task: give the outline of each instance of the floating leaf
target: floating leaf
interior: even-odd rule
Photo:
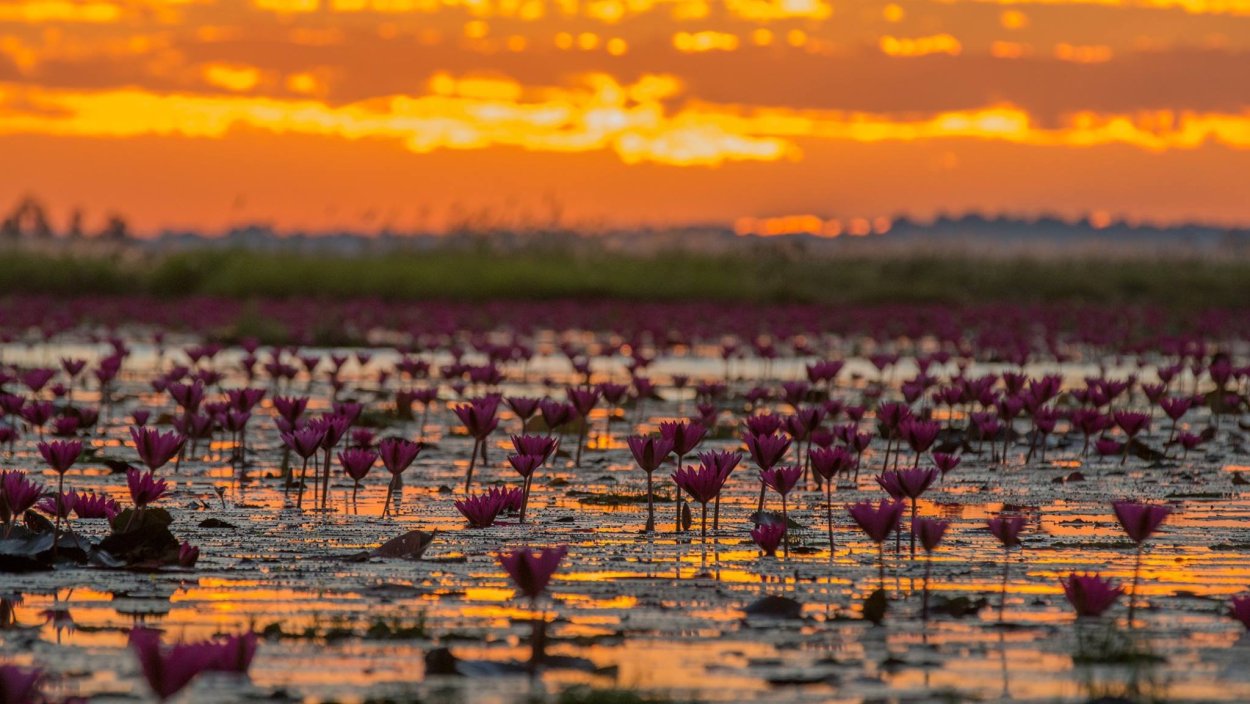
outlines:
[[[437,535],[437,531],[429,532],[414,530],[388,541],[369,553],[371,557],[394,558],[410,560],[419,560]]]
[[[863,618],[877,626],[881,624],[888,610],[888,600],[883,589],[876,589],[863,602]]]
[[[133,508],[127,508],[113,518],[111,523],[114,533],[119,533],[137,530],[149,526],[157,526],[167,528],[172,524],[173,518],[165,509],[157,507],[148,507],[136,516]]]
[[[742,609],[749,616],[766,618],[789,619],[801,619],[802,604],[792,598],[772,595],[768,595],[759,599]]]
[[[937,596],[930,608],[930,613],[949,616],[955,618],[961,618],[974,615],[988,605],[988,600],[984,598],[971,599],[966,596],[949,597],[943,596]]]
[[[233,529],[237,527],[233,524],[217,518],[209,518],[202,521],[199,525],[200,528],[216,529]]]
[[[54,539],[52,533],[35,533],[14,528],[8,538],[0,539],[0,555],[19,556],[25,556],[32,557],[52,548]]]
[[[129,565],[144,563],[166,564],[176,562],[178,557],[179,543],[166,526],[156,521],[136,521],[139,527],[133,527],[129,531],[111,534],[102,540],[98,547],[112,557]]]
[[[434,675],[480,677],[518,675],[527,671],[525,666],[514,662],[505,662],[466,660],[459,659],[448,648],[440,647],[427,652],[425,656],[425,672],[427,676]]]

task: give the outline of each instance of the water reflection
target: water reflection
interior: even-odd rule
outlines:
[[[260,692],[282,690],[319,700],[452,690],[471,701],[512,701],[530,686],[506,677],[459,684],[424,680],[424,654],[444,645],[465,660],[526,662],[532,613],[516,604],[510,584],[492,558],[497,550],[521,544],[569,543],[575,559],[556,578],[544,622],[547,655],[586,658],[588,668],[545,671],[533,686],[539,692],[575,683],[647,688],[706,700],[887,698],[948,691],[955,698],[1060,700],[1099,696],[1250,701],[1250,684],[1209,661],[1211,652],[1233,648],[1236,626],[1215,612],[1216,599],[1244,589],[1250,578],[1244,559],[1250,505],[1233,488],[1223,462],[1169,460],[1167,466],[1120,469],[1115,463],[1079,458],[1078,448],[1049,448],[1047,461],[1024,465],[1024,451],[1005,468],[969,452],[958,469],[918,503],[919,514],[951,520],[950,545],[934,555],[931,577],[898,546],[886,552],[890,610],[881,627],[864,622],[863,600],[876,585],[878,551],[850,523],[839,505],[880,495],[870,472],[835,494],[836,551],[827,549],[823,495],[797,491],[789,510],[799,525],[789,558],[764,560],[746,535],[756,496],[749,471],[735,476],[722,502],[721,526],[703,543],[693,534],[642,535],[646,504],[631,501],[643,483],[623,443],[628,413],[594,415],[582,470],[562,455],[534,481],[530,524],[506,515],[492,528],[470,532],[451,505],[472,441],[454,429],[440,403],[420,425],[429,446],[396,489],[385,520],[387,477],[370,475],[353,499],[352,482],[332,476],[329,511],[298,510],[285,486],[281,446],[266,416],[248,430],[248,465],[230,465],[231,442],[202,443],[173,474],[176,533],[204,550],[197,570],[144,573],[96,569],[4,576],[17,592],[0,601],[4,654],[28,653],[19,632],[35,635],[37,658],[73,679],[75,691],[126,693],[134,683],[107,673],[134,671],[125,647],[126,630],[138,624],[158,625],[175,639],[193,640],[252,628],[268,636],[252,672]],[[1141,630],[1074,622],[1056,580],[1069,572],[1094,569],[1121,581],[1132,575],[1132,551],[1110,514],[1105,499],[1125,492],[1179,503],[1164,542],[1147,549],[1143,565]],[[161,409],[167,400],[142,390],[146,378],[138,372],[115,387],[114,422],[93,440],[103,457],[128,458],[123,420],[138,404]],[[1024,556],[1012,553],[1002,627],[996,626],[1003,551],[984,529],[986,519],[1006,510],[1026,517]],[[424,561],[345,559],[411,529],[441,531]],[[95,459],[69,474],[74,486],[126,500],[124,480]],[[743,618],[742,607],[768,594],[799,601],[802,618],[762,622]],[[482,470],[489,485],[516,486],[519,480],[503,463],[507,441],[497,437]],[[642,428],[678,416],[677,402],[648,402]],[[17,443],[9,466],[37,466],[34,448],[28,440]],[[670,367],[718,374],[719,361],[682,358]],[[710,447],[737,450],[732,427],[716,428]],[[884,461],[879,448],[869,448],[864,465],[874,470]],[[416,434],[417,422],[386,427],[385,434]],[[798,371],[790,360],[776,360],[775,376]],[[99,538],[103,526],[80,525],[84,536]],[[923,620],[926,585],[935,611]],[[1089,653],[1119,658],[1118,664],[1092,661]],[[319,379],[311,386],[323,401],[329,391]],[[811,690],[772,683],[814,681]],[[589,497],[622,496],[619,502],[598,504]],[[1056,482],[1078,469],[1086,480]],[[61,666],[58,649],[79,653]],[[233,527],[206,527],[206,519],[218,519]],[[542,374],[560,377],[551,361]]]

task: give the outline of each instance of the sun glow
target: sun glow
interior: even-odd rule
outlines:
[[[427,95],[400,95],[337,106],[311,100],[153,93],[136,90],[85,93],[0,83],[0,133],[125,137],[152,134],[223,139],[233,128],[246,127],[284,133],[333,136],[345,139],[383,138],[397,140],[412,152],[514,146],[543,152],[612,150],[625,163],[653,162],[675,165],[715,165],[732,161],[772,161],[799,157],[804,140],[843,140],[863,143],[944,139],[995,140],[1034,145],[1080,147],[1121,144],[1147,150],[1194,149],[1210,142],[1237,149],[1250,149],[1250,115],[1182,113],[1164,110],[1132,114],[1072,113],[1057,127],[1040,126],[1022,109],[1009,105],[947,112],[906,120],[871,113],[759,108],[691,102],[671,110],[665,106],[679,95],[680,83],[674,76],[648,76],[632,84],[621,84],[605,74],[585,75],[576,86],[527,89],[513,80],[490,77],[455,77],[441,72],[431,79]],[[216,67],[205,78],[233,92],[250,90],[259,79],[254,70]]]
[[[820,173],[857,173],[855,184],[839,184],[853,206],[874,212],[914,207],[928,212],[954,197],[969,208],[1063,209],[1064,194],[1116,191],[1115,213],[1171,219],[1203,212],[1232,221],[1250,213],[1219,185],[1175,190],[1173,179],[1229,181],[1250,166],[1248,92],[1243,87],[1250,37],[1225,20],[1250,14],[1250,0],[931,0],[860,5],[810,0],[0,0],[0,138],[17,163],[0,182],[7,191],[49,193],[69,187],[57,174],[83,174],[71,196],[93,212],[110,206],[99,177],[118,159],[151,158],[147,172],[175,169],[200,201],[197,222],[231,196],[206,193],[238,178],[238,191],[266,192],[277,175],[238,174],[236,155],[263,152],[267,164],[328,164],[337,155],[336,173],[373,167],[340,163],[357,159],[399,170],[420,173],[422,193],[447,182],[433,174],[444,168],[486,169],[532,210],[547,193],[588,217],[623,221],[655,205],[647,189],[663,189],[663,218],[730,221],[740,212],[712,194],[745,192],[763,201],[755,212],[820,212],[830,193]],[[315,183],[353,203],[328,220],[347,212],[410,207],[395,185],[355,190],[310,167],[293,176],[293,187]],[[163,160],[166,145],[218,155],[222,163],[192,166]],[[1021,172],[1018,160],[1043,153],[1046,168]],[[581,168],[574,188],[554,161]],[[650,171],[654,165],[689,168],[683,177]],[[152,208],[145,201],[115,206],[129,213]],[[264,219],[266,207],[252,199],[248,214]]]

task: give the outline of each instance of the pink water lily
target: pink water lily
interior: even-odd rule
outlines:
[[[0,471],[0,521],[5,525],[4,538],[8,536],[15,522],[25,512],[34,506],[42,496],[44,492],[44,488],[25,473],[16,470]]]
[[[1171,512],[1171,508],[1163,505],[1129,501],[1115,501],[1112,505],[1115,516],[1126,533],[1136,544],[1136,555],[1131,593],[1129,599],[1128,622],[1132,625],[1138,595],[1143,547],[1144,543],[1159,527]]]
[[[472,399],[467,403],[452,408],[453,412],[464,426],[468,434],[474,438],[474,444],[467,472],[464,492],[468,492],[471,486],[473,473],[479,451],[484,452],[485,440],[498,425],[497,409],[501,398],[497,396],[487,396],[482,398]]]
[[[379,457],[378,453],[372,450],[363,448],[348,448],[336,455],[345,473],[353,480],[352,503],[355,503],[361,480],[365,478],[377,461]]]
[[[511,578],[519,591],[533,602],[546,590],[554,573],[567,553],[567,546],[558,546],[539,550],[524,548],[498,555],[498,561]]]
[[[1247,630],[1250,630],[1250,595],[1234,596],[1230,604],[1230,616],[1241,623]]]
[[[1073,573],[1060,580],[1065,596],[1080,617],[1099,617],[1112,606],[1124,592],[1123,588],[1110,580],[1095,574],[1079,574]]]
[[[378,454],[384,466],[391,475],[384,504],[383,515],[387,515],[390,511],[393,495],[400,484],[402,475],[412,464],[424,448],[423,443],[413,441],[402,438],[386,438],[378,444]]]
[[[138,427],[132,426],[129,430],[134,446],[141,461],[152,471],[158,470],[178,455],[182,450],[187,438],[176,432],[162,433],[151,427]]]
[[[784,539],[787,529],[785,523],[775,522],[757,524],[751,531],[752,539],[766,557],[774,557],[777,549]]]
[[[454,506],[467,520],[472,528],[483,528],[490,527],[504,507],[502,494],[488,493],[468,496],[454,502]]]
[[[165,701],[179,692],[201,673],[211,671],[246,674],[257,650],[258,639],[254,632],[218,640],[179,644],[166,648],[161,645],[161,632],[146,628],[138,628],[131,631],[129,643],[153,692],[159,700]]]
[[[702,516],[701,527],[701,540],[706,545],[707,537],[707,505],[718,497],[736,461],[731,461],[727,456],[722,462],[722,458],[712,453],[706,453],[698,468],[690,467],[678,469],[673,473],[672,477],[679,491],[683,491],[690,495],[692,499],[701,505]]]
[[[884,544],[890,533],[897,529],[905,506],[901,501],[891,501],[883,500],[875,505],[870,502],[863,502],[847,506],[848,512],[855,522],[878,548],[878,560],[880,589],[884,590],[885,579],[884,562]]]
[[[913,542],[918,539],[925,551],[925,565],[924,584],[922,602],[922,618],[927,620],[929,611],[929,585],[931,577],[932,554],[937,548],[949,528],[949,522],[931,518],[913,518],[911,524],[911,531],[913,538]]]
[[[166,492],[168,488],[167,482],[163,479],[156,478],[150,470],[146,472],[132,468],[127,473],[127,482],[132,501],[136,508],[140,510],[160,499]]]
[[[655,522],[653,473],[674,450],[674,440],[667,438],[658,438],[647,436],[629,436],[627,442],[635,461],[647,476],[647,506],[648,516],[644,532],[649,533],[654,531]]]
[[[7,704],[37,704],[44,701],[40,693],[40,686],[43,679],[43,674],[41,670],[24,668],[8,664],[0,664],[0,703]]]

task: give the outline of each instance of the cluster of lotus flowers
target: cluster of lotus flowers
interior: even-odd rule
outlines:
[[[829,551],[836,549],[835,510],[844,511],[878,549],[879,580],[884,590],[885,543],[907,532],[910,555],[938,550],[949,524],[918,514],[917,499],[957,471],[964,452],[985,453],[1004,466],[1018,448],[1026,463],[1064,442],[1124,464],[1132,457],[1190,452],[1215,436],[1221,417],[1243,413],[1250,369],[1208,349],[1200,334],[1143,340],[1133,353],[1156,382],[1099,375],[1065,391],[1058,376],[1010,371],[973,375],[968,364],[978,356],[1022,366],[1039,355],[1062,360],[1077,345],[1106,351],[1122,323],[1106,318],[1079,319],[1061,341],[1055,320],[1012,312],[1000,326],[970,325],[933,310],[905,316],[893,327],[855,317],[854,321],[884,342],[902,335],[937,337],[938,349],[907,357],[898,351],[869,354],[876,378],[854,378],[857,403],[842,395],[845,364],[828,358],[800,332],[821,327],[791,310],[791,336],[665,334],[632,315],[623,333],[590,346],[566,339],[554,351],[566,357],[577,381],[546,397],[506,395],[497,390],[536,355],[536,345],[521,332],[502,342],[484,335],[460,343],[457,329],[415,335],[393,364],[376,363],[371,352],[323,356],[245,341],[241,359],[214,364],[224,347],[206,343],[181,350],[190,364],[166,366],[148,384],[169,399],[162,408],[131,410],[130,440],[141,466],[126,471],[132,512],[123,530],[169,490],[159,472],[173,470],[214,437],[229,436],[238,472],[247,469],[247,430],[269,411],[284,448],[282,479],[291,505],[327,510],[334,460],[356,492],[379,461],[390,476],[383,514],[393,511],[392,497],[423,449],[422,436],[431,408],[443,402],[472,442],[462,494],[453,504],[472,528],[488,528],[506,511],[526,523],[534,477],[556,457],[569,432],[577,436],[571,462],[580,467],[596,409],[607,409],[602,435],[611,437],[613,421],[632,407],[640,422],[646,402],[693,396],[693,415],[661,422],[656,435],[626,434],[627,446],[646,479],[648,534],[656,530],[654,473],[669,464],[675,489],[674,532],[688,530],[687,500],[699,506],[702,542],[719,530],[722,492],[749,458],[760,493],[750,536],[766,557],[789,552],[787,528],[793,491],[822,492]],[[74,393],[93,378],[102,406],[108,406],[131,350],[116,337],[93,366],[83,359],[62,359],[59,368],[0,368],[0,442],[12,448],[24,434],[37,435],[39,453],[58,481],[50,492],[22,470],[0,472],[0,519],[6,536],[31,508],[53,517],[57,536],[72,518],[116,520],[124,508],[108,496],[65,489],[66,474],[84,454],[84,442],[99,432],[100,409],[73,403]],[[662,381],[647,372],[656,355],[683,345],[707,344],[714,339],[727,370],[724,380],[671,375]],[[359,424],[366,405],[339,397],[350,384],[386,392],[393,415],[415,421],[414,405],[422,406],[417,438],[381,437]],[[749,386],[730,404],[729,365],[744,358],[766,363],[787,354],[812,357],[804,378]],[[500,557],[502,566],[532,601],[544,591],[566,550],[553,548],[540,552],[523,550]],[[1070,574],[1062,580],[1063,591],[1079,616],[1099,616],[1125,595],[1125,588],[1097,574]],[[1148,502],[1118,501],[1111,509],[1138,549],[1129,606],[1131,624],[1143,546],[1172,509]],[[474,470],[490,468],[487,452],[505,419],[505,407],[518,422],[506,463],[520,478],[519,487],[492,486],[474,494]],[[871,471],[888,498],[836,507],[835,492],[844,481],[857,484],[862,469]],[[1007,552],[1020,546],[1023,517],[1007,514],[986,525]],[[310,391],[321,374],[331,392],[329,412],[309,417],[310,396],[296,391],[302,377]],[[699,450],[712,429],[735,428],[740,444],[732,450]],[[628,377],[592,383],[601,360],[622,358]],[[219,670],[206,644],[185,647],[180,658]],[[1157,411],[1169,426],[1159,451],[1147,444]],[[1204,407],[1214,424],[1202,432],[1191,432],[1184,419]],[[1250,628],[1250,597],[1237,597],[1230,612]],[[452,361],[440,367],[419,355],[428,350],[450,351]],[[178,562],[194,566],[199,549],[183,543]],[[764,512],[772,493],[780,500],[780,520]],[[172,430],[160,430],[151,422],[168,413]],[[241,373],[248,385],[223,388]],[[915,374],[893,383],[895,377],[914,365]],[[1227,322],[1217,316],[1203,321],[1203,327]],[[136,652],[152,642],[139,635]],[[486,361],[466,362],[470,350]]]

